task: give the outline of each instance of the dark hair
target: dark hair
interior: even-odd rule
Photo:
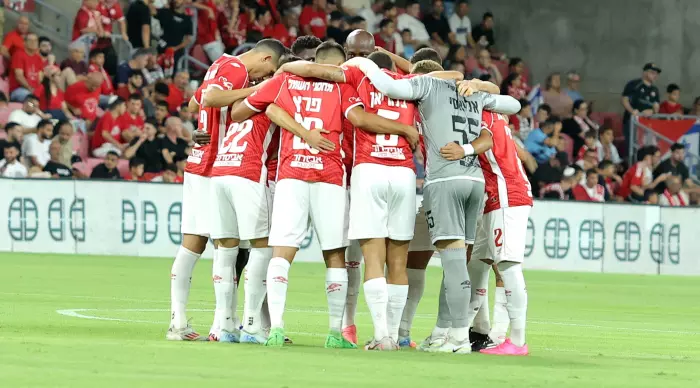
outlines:
[[[262,16],[267,12],[271,12],[270,8],[263,6],[257,6],[255,9],[255,17],[256,19]]]
[[[598,168],[599,170],[603,170],[611,166],[614,166],[614,163],[610,160],[603,160],[598,164]]]
[[[5,150],[7,148],[13,148],[19,151],[20,149],[15,142],[11,142],[13,143],[6,143],[4,146]]]
[[[604,127],[604,128],[600,130],[600,135],[601,135],[605,133],[610,131],[614,131],[615,130],[611,127]]]
[[[422,60],[430,60],[437,63],[442,64],[442,59],[437,51],[431,48],[426,47],[418,50],[414,54],[410,59],[411,64],[414,64]]]
[[[586,101],[579,99],[574,102],[572,108],[572,113],[575,113],[579,108],[580,110],[581,105],[586,103]]]
[[[112,155],[118,158],[119,158],[119,154],[117,152],[113,151],[108,151],[106,155],[107,156]]]
[[[177,166],[174,164],[166,164],[164,168],[164,171],[170,171],[172,172],[177,173]]]
[[[551,107],[547,104],[541,104],[537,109],[537,111],[542,110],[546,111],[549,114],[547,115],[551,115],[552,111]]]
[[[166,96],[170,96],[168,95],[170,94],[168,85],[162,82],[157,82],[154,87],[154,89],[155,93],[162,94]]]
[[[351,25],[360,23],[365,22],[365,19],[363,17],[359,16],[354,16],[349,19],[348,23]]]
[[[26,102],[30,100],[34,100],[39,101],[39,99],[36,95],[32,94],[28,94],[30,95],[27,95],[23,102]]]
[[[670,148],[672,152],[674,152],[678,150],[685,150],[685,148],[684,144],[678,143],[674,143]]]
[[[525,98],[523,98],[519,100],[521,106],[521,110],[522,109],[526,107],[531,106],[531,105],[530,101]]]
[[[652,156],[656,153],[657,149],[655,146],[644,146],[637,151],[637,161],[641,161],[645,159],[648,156]]]
[[[72,126],[72,125],[69,121],[65,120],[60,120],[54,125],[53,132],[54,136],[58,135],[62,126],[67,125],[67,124]]]
[[[393,61],[390,56],[382,52],[377,51],[370,54],[367,58],[371,60],[375,63],[381,68],[391,70],[393,66]]]
[[[4,128],[6,132],[8,132],[15,127],[20,126],[20,124],[15,122],[9,122],[5,124],[5,128]]]
[[[51,41],[48,37],[44,36],[40,36],[38,41],[40,46],[41,44],[42,43],[47,42],[51,43]]]
[[[406,28],[407,29],[403,29],[400,33],[402,34],[407,33],[411,34],[411,30]]]
[[[145,165],[145,161],[142,159],[138,157],[135,157],[129,160],[129,167],[130,169],[134,167],[136,167],[140,165]]]
[[[589,176],[594,174],[598,174],[598,170],[597,172],[596,168],[591,168],[587,170],[586,171],[586,177],[590,177]]]
[[[335,42],[330,41],[326,41],[320,45],[316,49],[316,58],[323,57],[327,57],[333,55],[341,56],[345,59],[346,55],[344,48],[339,44]]]
[[[275,63],[279,61],[279,58],[283,55],[285,51],[285,47],[281,42],[275,39],[268,39],[270,38],[258,41],[253,50],[260,51],[264,51],[272,54],[273,59]]]
[[[390,19],[386,18],[384,20],[383,18],[379,24],[379,28],[381,29],[394,22]]]
[[[508,88],[510,87],[514,80],[515,80],[522,75],[515,73],[510,73],[503,81],[500,88],[501,90],[501,94],[504,95],[508,95]]]
[[[550,116],[542,125],[543,127],[547,127],[556,125],[557,123],[561,122],[559,118],[554,116]]]
[[[339,11],[332,11],[330,14],[330,19],[331,21],[335,21],[342,20],[343,18],[343,13]]]
[[[8,100],[7,95],[3,92],[0,91],[0,102],[8,102]]]
[[[455,45],[450,45],[448,52],[446,56],[445,61],[452,63],[456,61],[456,55],[460,48],[464,47],[463,46],[458,44],[453,44]]]
[[[668,85],[666,90],[668,94],[675,92],[673,91],[679,90],[680,92],[680,87],[676,84],[674,83],[672,83]]]
[[[143,77],[143,74],[141,70],[137,70],[131,69],[129,73],[128,78],[133,78],[131,77],[138,76]]]
[[[278,66],[280,67],[285,64],[303,60],[303,59],[293,54],[286,54],[281,57]]]
[[[489,18],[493,18],[494,17],[492,12],[485,12],[483,15],[482,20],[485,20]]]
[[[508,67],[513,67],[523,62],[522,58],[518,57],[514,57],[510,59]]]
[[[36,126],[37,129],[42,128],[48,125],[52,127],[53,129],[53,125],[51,121],[47,119],[43,119],[39,121]]]
[[[120,105],[125,103],[125,101],[123,98],[119,97],[118,97],[108,105],[108,109],[110,110],[114,110],[115,109]]]
[[[165,107],[169,112],[169,105],[167,101],[159,101],[156,103],[156,107]]]
[[[144,122],[144,124],[149,124],[155,127],[156,128],[158,128],[159,125],[157,120],[153,117],[149,117],[151,118],[147,118]]]
[[[591,138],[596,139],[598,138],[598,134],[596,130],[591,129],[583,136],[586,138]]]
[[[418,0],[407,0],[405,6],[406,8],[415,4],[420,4],[420,1]]]
[[[583,172],[584,171],[582,167],[581,167],[577,164],[572,164],[570,167],[574,168],[575,174],[579,172]]]
[[[383,6],[382,11],[383,13],[392,9],[396,8],[396,5],[391,1],[386,1]]]
[[[95,57],[100,54],[104,54],[104,52],[103,50],[98,48],[93,48],[89,53],[89,60],[93,59]]]
[[[644,195],[644,199],[645,201],[649,201],[650,198],[654,195],[659,195],[652,189],[647,189],[649,190],[645,190]]]
[[[137,100],[141,101],[143,100],[141,95],[137,93],[133,93],[128,96],[128,101],[132,101]]]
[[[305,35],[298,38],[294,42],[291,47],[291,51],[296,55],[300,55],[302,51],[309,49],[315,49],[323,43],[320,39],[312,35]]]

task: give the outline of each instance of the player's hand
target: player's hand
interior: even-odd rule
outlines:
[[[415,150],[418,144],[420,139],[420,135],[418,131],[415,127],[406,125],[405,128],[403,135],[406,140],[410,145],[412,150]]]
[[[380,52],[387,54],[389,54],[391,53],[384,48],[380,46],[375,46],[375,51]]]
[[[378,69],[378,67],[373,61],[366,58],[360,57],[355,57],[343,63],[345,66],[356,67],[365,74],[367,74],[374,69]]]
[[[315,128],[307,131],[304,141],[312,147],[322,152],[331,152],[335,150],[335,144],[331,141],[325,138],[322,134],[326,134],[331,133],[324,129]]]
[[[465,80],[457,82],[457,85],[458,91],[461,96],[468,97],[475,93],[477,90],[472,86],[470,81],[468,80]]]
[[[200,145],[206,145],[210,143],[211,141],[211,136],[209,133],[199,130],[195,130],[193,133],[192,137],[195,143],[199,144]]]
[[[452,142],[448,143],[440,149],[440,154],[444,159],[452,161],[456,161],[464,158],[465,154],[464,149],[459,144]]]

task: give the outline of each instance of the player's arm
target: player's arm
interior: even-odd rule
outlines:
[[[515,144],[517,153],[519,159],[530,173],[534,173],[538,166],[536,161],[534,157],[527,151],[521,147],[516,143]]]
[[[457,85],[459,94],[463,96],[468,97],[477,92],[483,92],[496,95],[500,95],[500,88],[496,85],[490,82],[476,79],[471,80],[458,82]]]
[[[436,78],[446,80],[451,80],[460,81],[464,80],[464,75],[462,72],[456,71],[436,71],[434,72],[429,73],[426,75]]]
[[[335,150],[335,144],[321,135],[324,133],[331,133],[323,128],[316,128],[308,130],[295,120],[283,109],[275,104],[271,104],[267,106],[266,115],[277,125],[302,139],[312,147],[322,152],[329,152]]]
[[[484,98],[484,105],[483,109],[498,113],[507,115],[511,115],[515,114],[519,112],[521,108],[519,101],[511,96],[507,95],[489,94]]]
[[[462,145],[452,142],[447,144],[440,149],[441,156],[447,160],[454,161],[462,159],[468,156],[481,154],[491,149],[493,145],[493,141],[491,132],[485,129],[482,129],[479,137],[469,144]]]
[[[393,61],[397,69],[399,69],[407,74],[410,73],[411,65],[410,61],[377,45],[375,48],[376,50],[388,55]]]
[[[188,105],[188,111],[194,114],[198,113],[198,111],[200,107],[194,96],[189,100]]]
[[[224,90],[217,87],[211,87],[202,94],[202,107],[208,107],[219,108],[232,105],[236,101],[244,99],[260,88],[263,83],[257,85],[252,87],[242,89],[230,90]]]
[[[305,78],[316,78],[332,82],[345,83],[346,81],[343,69],[337,66],[318,64],[313,62],[303,61],[294,61],[296,62],[287,63],[278,69],[278,73],[287,72]]]
[[[349,111],[347,117],[354,126],[362,129],[368,132],[382,134],[399,135],[405,137],[407,141],[411,144],[412,148],[419,142],[419,133],[415,127],[399,123],[399,122],[387,119],[377,115],[366,112],[361,106],[356,106]]]

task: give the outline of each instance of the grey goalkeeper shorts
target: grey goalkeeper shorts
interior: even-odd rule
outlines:
[[[424,188],[424,199],[423,204],[432,244],[441,240],[451,240],[464,239],[467,244],[473,244],[476,236],[476,225],[482,205],[484,194],[484,183],[467,179],[455,179],[431,183]]]

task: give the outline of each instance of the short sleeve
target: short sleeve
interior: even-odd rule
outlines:
[[[653,91],[651,98],[652,102],[655,103],[659,103],[660,101],[660,94],[658,88],[654,86]]]
[[[117,21],[124,19],[124,16],[123,11],[121,6],[117,1],[113,7],[112,9],[115,11],[113,16],[112,14],[111,16],[112,18]]]
[[[267,106],[275,102],[283,86],[284,81],[286,80],[287,74],[280,74],[265,82],[263,86],[244,100],[246,106],[256,112],[261,112],[267,108]]]
[[[631,96],[634,92],[635,86],[635,81],[633,80],[634,81],[629,81],[625,86],[622,95],[623,97],[627,97]]]
[[[198,105],[201,105],[203,86],[204,85],[200,85],[193,95],[194,98]]]
[[[299,25],[302,26],[309,25],[311,20],[311,15],[310,8],[306,7],[304,7],[299,17]]]
[[[17,69],[25,70],[24,69],[24,62],[25,55],[14,55],[12,58],[10,67],[13,71]]]
[[[341,97],[341,106],[343,111],[344,117],[348,118],[347,117],[349,111],[353,108],[359,106],[363,106],[362,102],[359,97],[355,88],[348,85],[340,85]]]
[[[345,83],[351,86],[356,89],[358,88],[361,82],[365,76],[363,72],[358,69],[358,68],[350,66],[341,66],[345,79]]]
[[[246,69],[242,64],[235,62],[227,62],[220,66],[216,71],[213,78],[206,82],[210,85],[215,85],[224,90],[234,90],[241,89],[247,86],[248,80],[248,73]]]
[[[187,23],[187,27],[185,35],[192,36],[194,35],[194,30],[192,18],[188,18],[190,17],[186,18],[185,19],[185,23]]]
[[[408,79],[411,86],[411,100],[416,100],[421,101],[425,99],[429,94],[431,89],[437,87],[438,80],[434,78],[426,75],[415,77]]]
[[[142,8],[141,12],[139,12],[139,21],[141,26],[146,25],[150,25],[151,23],[151,19],[152,17],[150,11],[146,5],[144,4]]]

